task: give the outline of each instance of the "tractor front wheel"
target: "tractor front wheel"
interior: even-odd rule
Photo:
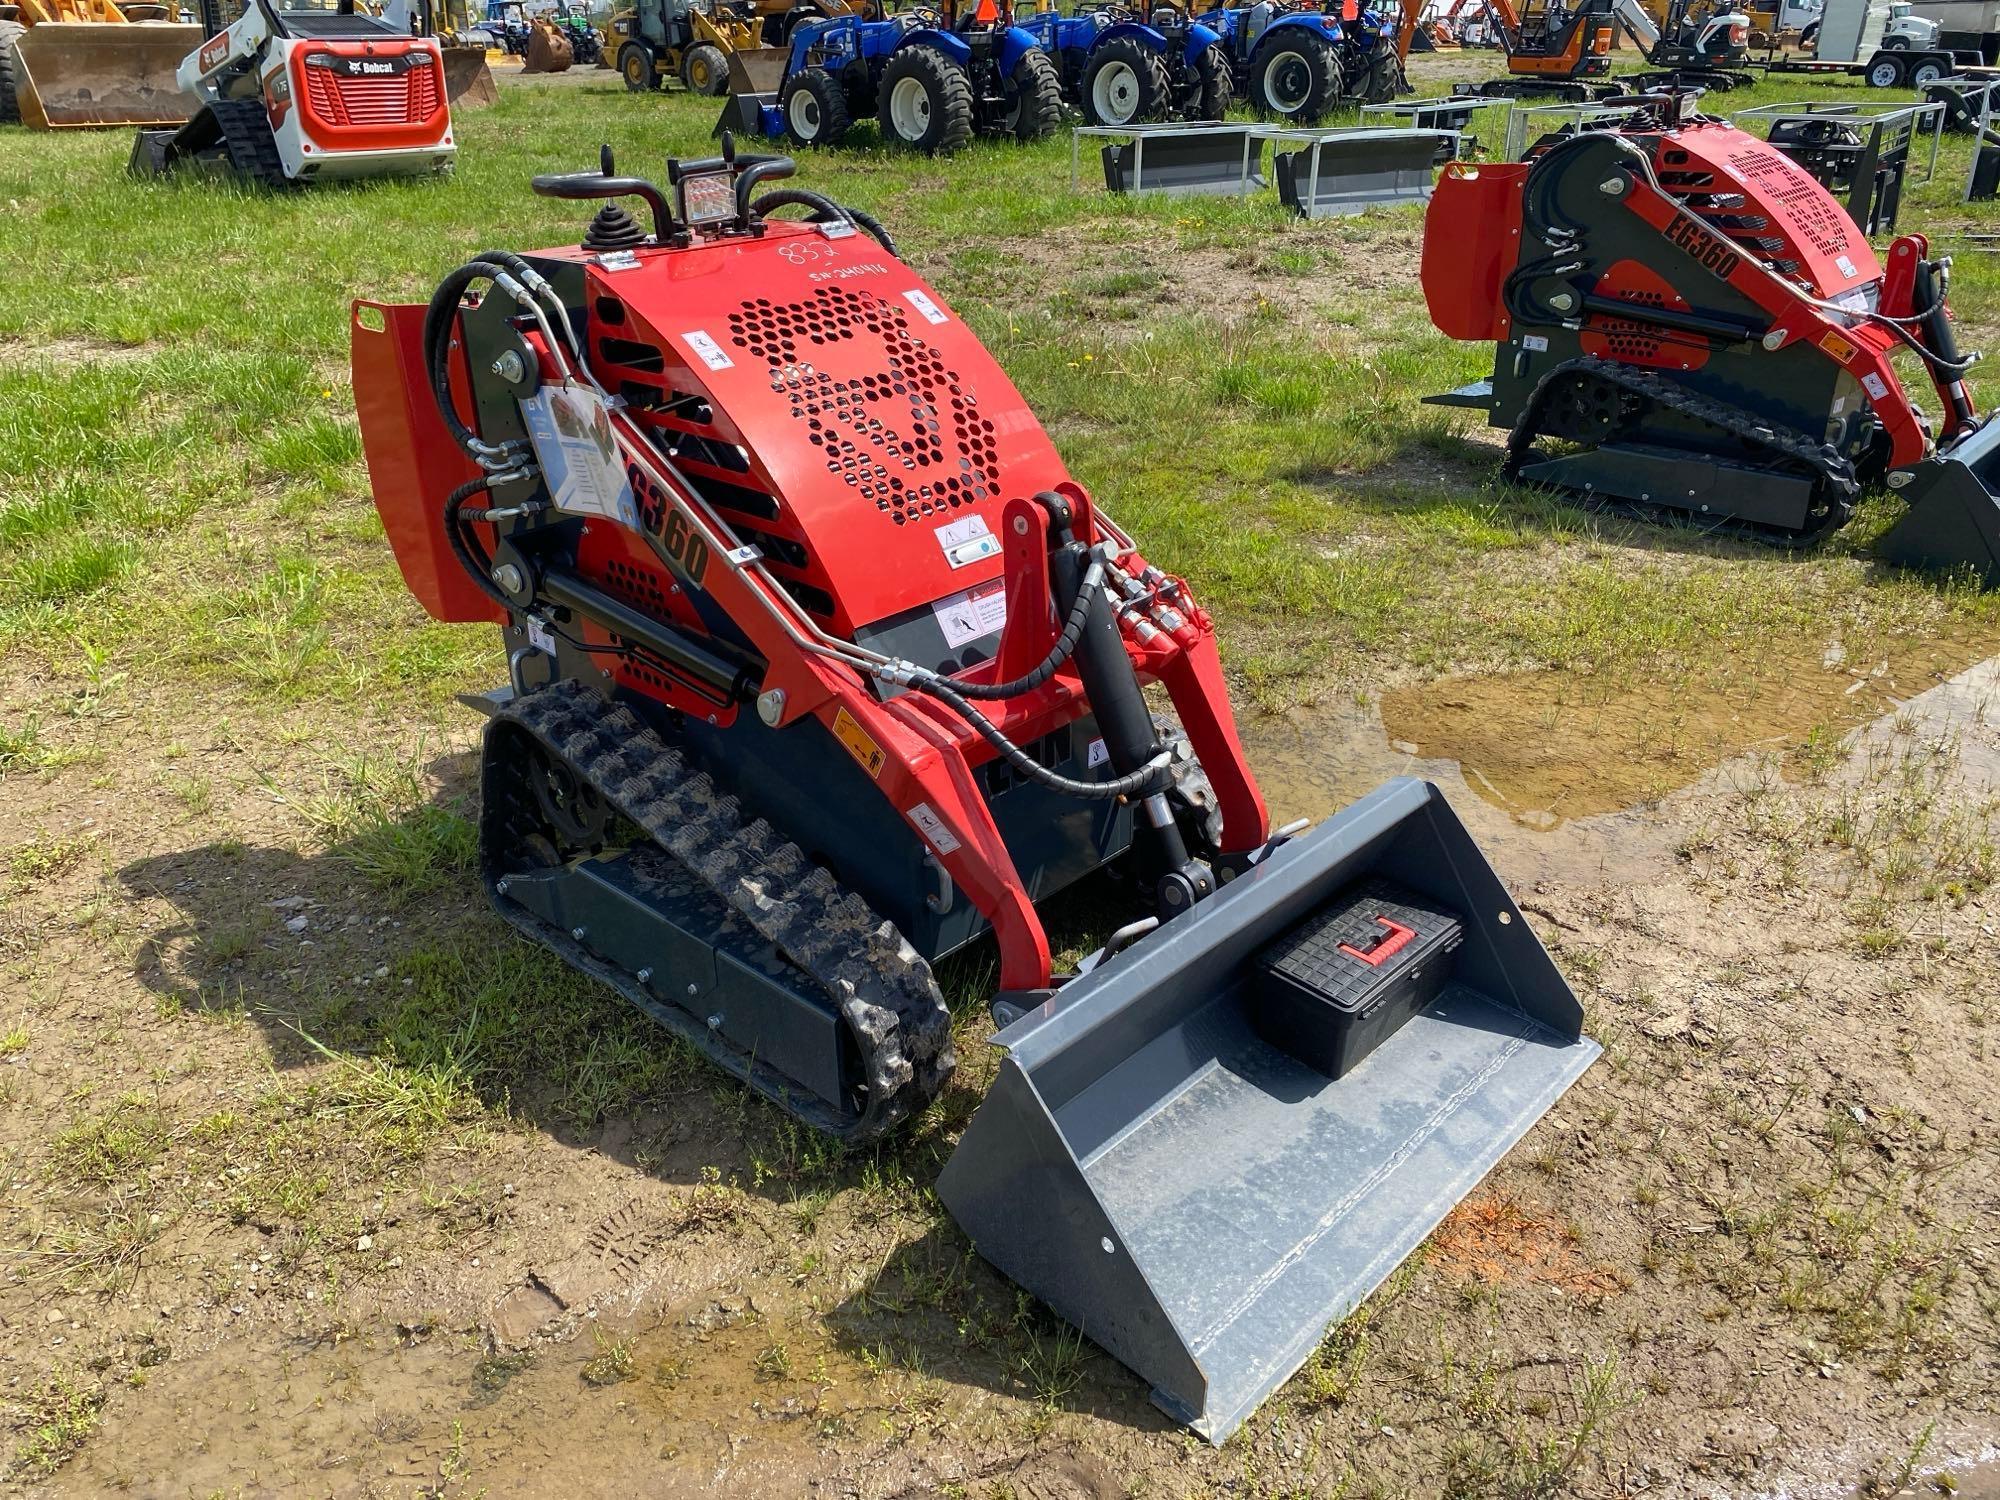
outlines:
[[[1010,94],[1003,126],[1020,141],[1027,142],[1045,138],[1060,126],[1062,113],[1062,90],[1060,73],[1054,58],[1046,51],[1034,49],[1025,53],[1016,65],[1009,82]]]
[[[1302,124],[1317,123],[1333,105],[1340,91],[1341,75],[1340,59],[1332,41],[1303,25],[1291,25],[1277,29],[1260,43],[1252,58],[1249,81],[1251,101],[1259,113]]]
[[[726,92],[728,69],[726,58],[720,48],[708,43],[701,43],[689,49],[682,60],[681,80],[691,93],[716,98]]]
[[[1116,37],[1095,48],[1085,72],[1081,93],[1082,105],[1087,120],[1093,125],[1119,127],[1165,118],[1169,111],[1170,83],[1163,59],[1148,46],[1130,37]]]
[[[836,143],[844,137],[851,123],[845,99],[837,79],[824,68],[812,67],[796,75],[785,85],[780,102],[787,132],[794,142],[803,146],[816,146]]]
[[[619,50],[618,67],[628,91],[644,93],[654,91],[658,84],[657,72],[650,48],[638,42],[628,42]]]
[[[972,137],[974,115],[971,91],[965,72],[933,47],[918,44],[894,53],[883,72],[878,93],[878,121],[884,138],[931,155],[949,154],[962,148]]]

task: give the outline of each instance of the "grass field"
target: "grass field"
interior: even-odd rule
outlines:
[[[572,241],[586,215],[528,193],[530,175],[592,166],[602,141],[636,174],[710,149],[711,102],[628,96],[610,73],[554,86],[507,80],[496,108],[461,118],[454,176],[284,195],[126,179],[124,135],[0,133],[0,919],[0,1149],[8,1161],[0,1371],[16,1430],[11,1483],[69,1493],[600,1493],[802,1493],[810,1480],[869,1494],[1742,1494],[1784,1475],[1838,1484],[1905,1478],[1999,1436],[1991,1009],[1993,798],[1959,776],[1985,720],[1944,745],[1914,720],[1848,756],[1841,710],[1819,702],[1732,745],[1779,751],[1775,765],[1672,803],[1629,840],[1672,847],[1664,873],[1630,889],[1576,874],[1530,906],[1585,1000],[1608,1058],[1440,1238],[1332,1338],[1241,1439],[1211,1454],[1153,1420],[1132,1381],[977,1264],[927,1188],[991,1070],[968,1002],[958,1083],[895,1149],[839,1154],[745,1100],[598,989],[502,935],[471,875],[472,725],[451,699],[501,670],[489,633],[430,624],[403,590],[369,501],[345,360],[350,298],[418,300],[474,250]],[[2000,639],[2000,603],[1960,582],[1893,575],[1867,556],[1896,504],[1876,496],[1848,532],[1801,556],[1589,515],[1495,487],[1493,439],[1417,399],[1486,373],[1490,352],[1437,336],[1417,290],[1418,210],[1304,224],[1267,197],[1164,202],[1070,190],[1068,140],[928,162],[863,145],[803,160],[803,184],[874,212],[1020,385],[1083,484],[1213,608],[1252,732],[1464,674],[1530,673],[1589,704],[1569,754],[1628,753],[1604,703],[1645,705],[1635,757],[1662,731],[1713,749],[1684,719],[1728,683],[1775,683],[1831,660],[1974,663]],[[1956,201],[1969,146],[1947,137],[1935,179],[1905,193],[1903,229],[2000,231],[2000,209]],[[491,1336],[528,1274],[591,1328],[521,1355]],[[2000,337],[2000,267],[1973,249],[1959,257],[1953,300],[1971,346]],[[588,1246],[629,1243],[645,1278],[599,1287]],[[1725,107],[1869,94],[1809,84],[1730,94]],[[1419,85],[1488,67],[1426,61]],[[953,975],[968,1001],[985,980],[977,956]]]

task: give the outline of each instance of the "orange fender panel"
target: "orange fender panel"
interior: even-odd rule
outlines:
[[[358,416],[374,499],[394,554],[410,590],[432,617],[445,622],[506,622],[506,615],[469,577],[452,552],[444,530],[442,498],[480,472],[452,440],[436,410],[424,368],[421,337],[425,308],[422,304],[393,305],[356,301],[351,308],[351,369]]]
[[[1443,334],[1466,342],[1504,341],[1511,324],[1499,298],[1502,283],[1518,262],[1522,216],[1522,192],[1529,165],[1518,163],[1484,165],[1454,161],[1446,166],[1427,211],[1421,261],[1421,282],[1432,321]]]

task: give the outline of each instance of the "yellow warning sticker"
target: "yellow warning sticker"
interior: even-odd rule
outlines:
[[[887,758],[881,748],[843,707],[837,710],[833,723],[833,732],[872,778],[878,779]]]
[[[1835,332],[1826,332],[1818,341],[1821,349],[1838,362],[1844,363],[1854,357],[1857,348]]]

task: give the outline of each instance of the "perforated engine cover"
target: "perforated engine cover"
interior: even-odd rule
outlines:
[[[1812,176],[1768,143],[1724,123],[1707,123],[1680,128],[1651,138],[1655,171],[1663,189],[1679,198],[1721,233],[1828,299],[1880,280],[1881,270],[1871,247],[1838,202]]]
[[[589,268],[593,364],[629,400],[741,534],[764,550],[771,565],[832,628],[844,633],[1000,576],[1000,517],[1005,501],[1051,488],[1068,477],[1061,460],[1019,393],[973,334],[911,270],[863,234],[829,238],[814,226],[772,223],[764,237],[726,240],[682,250],[641,250],[631,269]]]

